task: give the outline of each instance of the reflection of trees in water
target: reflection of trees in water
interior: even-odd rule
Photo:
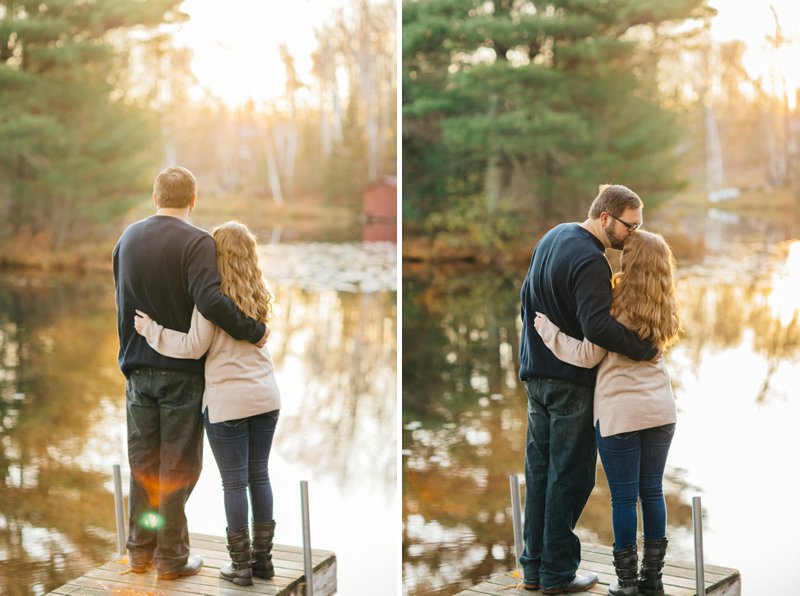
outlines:
[[[490,574],[508,570],[515,565],[508,474],[523,472],[527,409],[525,390],[517,380],[519,279],[472,271],[404,281],[403,344],[403,516],[403,572],[405,585],[414,593],[454,594]],[[596,486],[578,527],[583,538],[611,545],[610,493],[600,466]],[[666,486],[670,527],[691,525],[691,508],[680,497],[687,485],[673,472]]]
[[[109,475],[95,471],[80,459],[95,426],[107,413],[103,401],[121,394],[121,378],[115,366],[117,347],[113,299],[107,278],[78,281],[70,279],[48,280],[4,276],[0,281],[0,418],[2,425],[0,504],[0,548],[7,556],[0,578],[3,594],[27,594],[39,589],[52,589],[108,558],[113,550],[113,498],[105,486]]]
[[[328,291],[309,291],[286,287],[276,289],[281,308],[272,324],[271,349],[279,374],[283,401],[301,401],[296,414],[281,419],[280,449],[288,460],[300,461],[314,468],[321,476],[332,474],[343,488],[365,477],[374,479],[374,485],[388,495],[393,494],[396,477],[396,294],[392,292],[358,293]]]
[[[455,271],[448,275],[437,275],[428,280],[404,279],[403,356],[403,410],[405,418],[416,420],[451,421],[465,404],[464,395],[491,397],[518,388],[517,373],[518,333],[516,322],[519,315],[517,280],[500,276],[495,272],[483,274],[472,272],[467,273]]]
[[[699,367],[704,350],[722,350],[735,348],[749,341],[754,352],[766,360],[767,370],[759,391],[755,398],[759,402],[764,402],[768,397],[772,377],[782,363],[797,357],[800,352],[800,324],[797,307],[789,316],[775,306],[776,302],[792,305],[797,304],[796,287],[777,287],[775,275],[770,266],[755,270],[751,269],[752,275],[746,280],[737,277],[733,279],[721,279],[712,275],[686,275],[679,280],[678,289],[682,310],[684,334],[680,346],[689,353],[693,362]],[[791,297],[783,296],[790,291]]]

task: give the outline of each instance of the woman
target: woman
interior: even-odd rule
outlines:
[[[610,587],[609,594],[623,596],[639,594],[664,596],[661,576],[667,544],[666,531],[666,508],[663,493],[663,473],[676,422],[676,410],[669,377],[664,362],[634,361],[616,353],[608,352],[586,340],[580,341],[565,334],[544,315],[537,313],[535,325],[545,344],[560,359],[574,365],[590,368],[599,364],[594,395],[594,422],[598,449],[611,491],[614,544],[613,556],[617,579]],[[612,277],[612,316],[663,351],[674,343],[681,329],[673,276],[675,259],[661,235],[640,230],[627,238],[622,254],[619,272]],[[637,579],[637,500],[641,500],[644,541],[642,568]]]
[[[207,352],[205,367],[205,388],[202,405],[206,432],[222,478],[227,529],[227,543],[232,562],[220,570],[220,576],[238,585],[252,585],[252,576],[268,579],[274,575],[271,553],[275,524],[273,517],[273,497],[268,471],[268,459],[279,414],[280,398],[271,357],[267,347],[260,348],[248,342],[236,340],[204,318],[195,307],[188,334],[164,328],[143,312],[136,310],[135,327],[153,349],[166,356],[177,358],[199,358]],[[221,289],[247,316],[268,324],[272,314],[272,297],[264,281],[258,262],[255,238],[245,225],[229,221],[213,230],[217,263],[221,281]],[[252,505],[252,553],[248,524],[248,486]]]

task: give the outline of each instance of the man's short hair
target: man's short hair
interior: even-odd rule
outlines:
[[[167,168],[158,174],[154,182],[154,190],[157,200],[158,206],[164,208],[185,208],[189,206],[193,198],[196,194],[196,180],[192,172],[185,168],[177,166]]]
[[[599,186],[599,193],[592,203],[589,209],[588,216],[592,219],[598,219],[603,211],[618,217],[627,209],[631,208],[635,209],[643,207],[643,202],[637,194],[628,188],[622,185],[616,185],[604,184]]]

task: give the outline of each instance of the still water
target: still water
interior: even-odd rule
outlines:
[[[791,506],[800,484],[797,476],[800,364],[800,219],[796,214],[773,222],[712,210],[678,222],[649,215],[648,229],[659,231],[675,246],[679,269],[677,282],[685,329],[681,342],[666,355],[678,408],[678,424],[665,477],[671,557],[692,559],[691,497],[700,496],[703,503],[705,562],[740,569],[745,594],[785,593],[795,582],[796,538],[800,532],[800,521]],[[403,325],[404,329],[402,443],[403,519],[403,594],[455,594],[493,573],[509,571],[515,566],[508,474],[523,472],[526,416],[525,390],[518,380],[519,286],[525,271],[403,267]],[[598,462],[597,484],[577,529],[583,541],[612,544],[609,490]]]
[[[351,242],[261,246],[264,271],[276,295],[277,309],[269,341],[284,402],[272,454],[270,474],[275,496],[276,542],[301,546],[300,480],[309,480],[312,545],[337,554],[339,594],[362,594],[365,586],[397,583],[396,494],[396,244]],[[116,551],[111,467],[118,462],[126,467],[124,381],[116,365],[117,345],[112,275],[81,277],[2,274],[0,281],[0,593],[10,595],[44,594],[112,558]],[[204,471],[186,507],[190,531],[224,535],[225,525],[220,476],[206,443]]]

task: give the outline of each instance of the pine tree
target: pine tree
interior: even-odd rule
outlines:
[[[130,196],[146,188],[162,158],[158,124],[148,106],[132,98],[125,87],[130,42],[125,32],[134,27],[149,31],[166,20],[184,20],[176,0],[92,0],[6,0],[0,8],[0,206],[4,212],[3,241],[31,236],[42,239],[51,249],[60,249],[69,241],[90,236],[95,226],[128,209]]]
[[[552,0],[547,2],[526,0],[418,0],[403,3],[403,123],[404,213],[414,219],[447,212],[449,220],[461,213],[478,214],[467,223],[519,216],[520,209],[536,214],[538,220],[580,216],[601,182],[624,183],[651,200],[680,188],[675,147],[681,137],[680,119],[662,105],[656,77],[658,60],[646,38],[664,34],[661,27],[709,14],[703,0],[679,0],[667,3],[650,0]]]

